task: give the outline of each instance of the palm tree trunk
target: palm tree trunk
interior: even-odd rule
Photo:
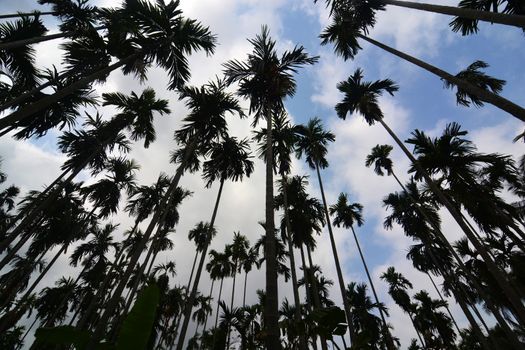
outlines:
[[[14,49],[20,47],[47,41],[62,38],[68,37],[74,35],[78,33],[78,31],[70,31],[68,32],[60,33],[35,37],[27,39],[19,40],[0,44],[0,50]],[[101,26],[97,27],[92,28],[96,30],[104,29],[106,26]]]
[[[22,108],[11,114],[5,117],[0,119],[0,130],[12,126],[35,113],[40,111],[72,93],[79,88],[81,88],[106,75],[132,61],[138,58],[140,54],[140,52],[128,56],[121,60],[100,70],[80,79],[77,81],[49,96],[43,98],[27,106]]]
[[[525,121],[525,109],[518,105],[498,95],[486,90],[480,88],[456,77],[438,68],[416,58],[363,35],[357,33],[357,36],[370,43],[381,48],[386,51],[397,56],[430,72],[458,87],[471,94],[476,96],[483,101],[491,104],[507,112],[522,121]]]
[[[371,288],[374,295],[375,300],[378,305],[381,305],[372,279],[363,253],[357,236],[353,227],[354,226],[350,226],[351,230],[362,261]],[[383,310],[379,306],[378,308],[383,325],[383,334],[387,342],[387,346],[389,350],[395,350],[395,346],[386,321]]]
[[[310,267],[309,272],[309,278],[313,292],[313,296],[314,306],[315,309],[320,310],[322,307],[320,300],[320,295],[319,291],[316,277],[314,273],[314,266],[311,254],[311,251],[309,247],[305,245],[306,247],[308,259]],[[320,335],[321,346],[322,350],[328,350],[326,338]]]
[[[36,11],[27,13],[22,13],[10,14],[0,15],[0,19],[17,18],[25,16],[32,16],[51,15],[55,15],[58,13],[54,12],[43,12]]]
[[[288,249],[289,256],[293,290],[295,309],[295,321],[299,324],[301,320],[301,305],[300,301],[298,283],[295,264],[295,260],[292,242],[292,232],[291,225],[289,217],[289,213],[287,191],[288,180],[286,175],[282,174],[284,210],[286,228]],[[304,334],[299,334],[299,350],[306,350],[307,343]]]
[[[234,299],[235,293],[235,289],[237,270],[237,260],[234,265],[233,274],[233,279],[232,290],[230,306],[230,310],[233,310]],[[226,349],[229,349],[230,343],[231,329],[231,325],[229,325],[228,328],[228,333],[227,338]]]
[[[216,315],[215,320],[214,328],[216,329],[218,324],[219,314],[220,309],[220,305],[219,305],[221,301],[222,291],[224,279],[224,277],[222,277],[221,280],[219,292],[217,303]]]
[[[475,236],[475,235],[465,223],[457,209],[442,192],[436,184],[424,170],[419,163],[397,136],[381,118],[379,121],[414,165],[418,171],[420,171],[429,187],[439,200],[447,209],[450,213],[479,253],[485,262],[489,271],[503,290],[504,295],[506,296],[513,307],[517,318],[521,323],[525,324],[525,309],[520,298],[503,273],[496,265],[490,256],[485,247]]]
[[[158,223],[162,225],[165,219],[167,212],[166,208],[170,206],[174,198],[173,194],[178,185],[184,171],[185,166],[191,154],[197,146],[198,138],[196,134],[194,138],[188,146],[183,159],[177,170],[175,175],[172,180],[170,185],[157,210],[154,214],[147,228],[141,241],[138,245],[136,250],[131,257],[129,263],[112,296],[108,302],[104,311],[94,331],[86,350],[95,350],[98,346],[98,342],[102,335],[106,327],[106,323],[113,314],[113,312],[118,303],[120,297],[131,275],[134,268],[138,261],[143,250],[151,236],[155,227]]]
[[[322,181],[319,169],[319,165],[316,163],[316,171],[320,188],[321,193],[323,202],[323,207],[326,219],[332,251],[333,256],[336,267],[338,282],[339,286],[346,317],[348,324],[350,338],[351,344],[354,340],[354,335],[355,335],[352,324],[352,318],[349,305],[346,296],[345,285],[341,268],[338,256],[337,249],[332,229],[330,216],[329,216],[327,204]]]
[[[407,310],[403,310],[408,314],[414,329],[423,348],[423,349],[427,349],[426,343],[425,343],[421,334],[416,325],[413,317],[411,312]]]
[[[216,340],[217,330],[218,320],[219,318],[220,306],[222,291],[223,284],[224,280],[224,275],[221,279],[219,294],[217,302],[217,307],[216,311],[215,322],[213,332],[213,344],[215,344]],[[201,342],[201,346],[202,348],[202,344]]]
[[[314,307],[313,306],[311,291],[310,284],[311,286],[311,284],[306,263],[304,251],[302,244],[300,247],[300,251],[303,271],[303,278],[305,282],[305,291],[307,311],[310,315]],[[317,350],[317,338],[314,334],[312,338],[313,340],[313,346],[314,350]]]
[[[207,313],[205,318],[202,330],[202,336],[206,330],[209,313]],[[210,289],[209,296],[210,300],[212,300],[212,296],[215,282],[215,279],[212,279],[212,281]],[[202,347],[202,338],[199,347],[200,350]]]
[[[525,28],[525,16],[485,11],[449,6],[436,5],[406,1],[390,0],[381,0],[382,3],[390,5],[413,9],[442,14],[483,21],[491,23],[496,23],[524,28]]]
[[[203,270],[208,248],[210,244],[212,239],[212,235],[210,231],[207,237],[206,243],[202,251],[198,267],[196,273],[195,278],[191,292],[188,300],[185,305],[184,312],[184,318],[177,345],[177,350],[182,350],[184,346],[184,341],[187,330],[191,316],[192,307],[197,294],[199,281]],[[212,216],[210,222],[210,229],[213,229],[220,201],[224,183],[225,179],[221,179],[219,188]]]
[[[274,216],[273,166],[273,161],[272,108],[266,105],[266,119],[267,123],[266,138],[266,183],[265,206],[265,216],[266,234],[265,251],[264,249],[266,268],[265,274],[266,288],[266,296],[264,310],[264,320],[265,334],[264,341],[267,349],[277,350],[281,349],[279,323],[278,286],[278,273],[276,243]]]
[[[248,272],[246,270],[245,272],[244,284],[243,293],[243,307],[247,306],[246,305],[245,303],[246,299],[246,295],[247,281]]]
[[[192,268],[189,279],[187,284],[186,293],[186,299],[188,296],[189,291],[191,288],[191,284],[194,272],[194,271],[196,264],[199,252],[197,249],[196,251],[193,262]]]

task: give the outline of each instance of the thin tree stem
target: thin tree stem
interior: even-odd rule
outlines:
[[[497,23],[521,28],[525,28],[525,16],[477,10],[472,9],[448,6],[420,3],[408,1],[390,0],[380,0],[385,4],[425,11],[460,17],[469,19],[478,20],[491,23]]]
[[[485,102],[489,103],[507,112],[525,123],[525,109],[518,105],[494,93],[480,88],[454,76],[440,69],[414,57],[404,53],[361,34],[357,34],[358,37],[384,50],[408,61],[434,74],[471,94],[476,96]]]

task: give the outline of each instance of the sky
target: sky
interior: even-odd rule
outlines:
[[[401,88],[394,96],[380,99],[386,122],[404,140],[417,128],[433,136],[439,135],[447,123],[456,121],[469,131],[469,136],[482,152],[497,152],[519,156],[523,154],[523,144],[512,143],[512,139],[523,130],[523,124],[508,114],[489,105],[482,108],[456,106],[454,91],[444,89],[439,78],[365,42],[354,61],[345,61],[335,55],[331,45],[321,46],[318,35],[329,21],[322,0],[316,5],[310,0],[181,0],[181,6],[185,16],[199,20],[218,36],[218,46],[213,57],[198,53],[190,57],[192,76],[189,85],[199,86],[222,74],[222,64],[231,59],[244,59],[251,48],[247,40],[259,33],[262,25],[268,25],[280,53],[301,44],[309,54],[320,56],[318,64],[300,70],[297,78],[298,88],[295,96],[284,101],[293,123],[304,123],[314,116],[321,118],[325,127],[336,135],[336,140],[328,149],[329,168],[321,171],[328,203],[334,204],[340,191],[348,193],[351,201],[363,204],[365,224],[357,230],[381,300],[388,307],[394,336],[399,337],[404,348],[415,335],[408,318],[387,295],[387,285],[378,278],[392,264],[414,283],[414,293],[425,288],[437,299],[427,276],[415,271],[405,257],[410,243],[398,226],[387,232],[382,224],[387,211],[382,206],[382,197],[398,189],[393,178],[378,176],[363,164],[373,145],[394,143],[380,125],[369,126],[360,116],[355,115],[343,120],[337,118],[333,107],[342,99],[335,86],[361,67],[367,80],[392,78]],[[518,28],[481,23],[479,34],[464,37],[449,30],[447,16],[388,6],[386,11],[379,14],[370,37],[424,60],[454,74],[476,60],[483,60],[490,65],[486,73],[508,81],[501,95],[520,105],[525,105],[525,71],[521,68],[525,58],[523,33]],[[172,114],[156,118],[157,141],[147,149],[136,143],[129,155],[142,166],[137,175],[139,184],[153,184],[161,171],[172,175],[176,169],[169,161],[169,152],[175,148],[172,136],[187,111],[175,92],[167,90],[166,73],[158,69],[150,69],[147,82],[140,83],[132,77],[113,72],[104,86],[96,86],[97,93],[120,91],[124,93],[138,92],[152,86],[160,97],[168,99]],[[241,231],[253,244],[263,232],[257,222],[264,219],[264,164],[257,159],[254,175],[240,183],[226,183],[216,222],[218,233],[210,248],[220,250],[231,241],[234,231]],[[2,169],[8,176],[7,186],[14,183],[25,192],[32,189],[41,189],[58,175],[65,158],[56,148],[56,138],[61,132],[55,131],[40,139],[16,141],[7,137],[0,138],[0,154],[3,158]],[[173,260],[177,263],[177,283],[187,283],[195,249],[186,237],[188,232],[197,222],[210,220],[218,185],[207,189],[199,174],[183,176],[181,186],[194,192],[180,207],[181,221],[171,237],[175,245],[173,250],[159,255],[157,263]],[[350,231],[333,228],[345,281],[366,282],[366,277]],[[318,238],[314,259],[328,278],[337,280],[326,228]],[[39,67],[60,66],[60,40],[35,45]],[[79,271],[69,267],[64,255],[40,285],[50,285],[64,275],[74,276]],[[319,186],[315,175],[302,160],[295,160],[293,174],[310,176],[308,188],[312,196],[320,198]],[[0,1],[0,14],[44,8],[34,1],[23,0],[15,2]],[[251,120],[229,118],[229,128],[232,135],[241,138],[252,136]],[[264,289],[264,268],[249,275],[247,303],[256,302],[256,289]],[[396,172],[401,179],[408,180],[408,162],[395,146],[392,156]],[[460,237],[458,226],[443,212],[443,233],[452,240]],[[131,227],[132,219],[120,212],[111,222],[120,224],[119,233]],[[280,279],[279,298],[292,300],[292,286]],[[461,326],[467,325],[458,306],[451,300],[451,310]],[[121,2],[116,0],[95,0],[94,5],[116,7]],[[199,289],[207,294],[211,282],[204,276]],[[108,119],[116,111],[102,106],[99,110]],[[338,287],[334,284],[330,296],[340,303]],[[231,292],[231,280],[225,283],[223,294],[229,296]],[[56,21],[45,19],[51,31],[56,30]],[[80,173],[78,180],[92,182],[87,173]],[[242,303],[242,293],[237,292],[236,303]],[[446,0],[439,3],[454,5],[455,1]],[[247,109],[247,100],[241,104]]]

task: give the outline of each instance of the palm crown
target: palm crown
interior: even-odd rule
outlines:
[[[263,26],[260,34],[254,39],[248,39],[255,49],[249,54],[246,62],[233,60],[226,63],[224,72],[228,83],[239,82],[238,94],[250,100],[250,112],[255,114],[254,126],[258,123],[260,117],[265,118],[269,112],[284,110],[283,101],[286,97],[295,95],[296,84],[293,74],[301,66],[314,64],[319,59],[315,57],[309,57],[302,46],[294,48],[290,51],[286,51],[279,57],[275,49],[276,42],[269,35],[269,30],[267,26]]]
[[[322,168],[328,167],[328,161],[326,160],[327,148],[328,144],[335,141],[335,135],[329,131],[325,131],[323,127],[322,122],[318,117],[310,119],[306,125],[297,125],[296,130],[298,137],[296,143],[296,152],[297,158],[301,158],[303,154],[306,156],[306,161],[310,168],[314,169],[318,166]]]
[[[386,171],[387,175],[391,175],[393,170],[393,161],[389,158],[390,154],[393,149],[392,145],[377,145],[372,148],[371,153],[367,157],[365,163],[366,166],[369,167],[373,164],[375,173],[380,176],[384,175],[383,169]]]
[[[340,82],[337,86],[338,90],[344,94],[343,100],[336,105],[335,109],[339,118],[346,119],[347,113],[351,114],[357,112],[361,114],[370,125],[383,118],[383,114],[379,106],[378,98],[385,92],[393,96],[394,92],[398,90],[398,86],[390,79],[380,80],[373,82],[369,82],[363,81],[363,73],[361,69],[357,69],[346,81]]]
[[[348,203],[348,195],[345,193],[340,193],[336,204],[330,207],[330,215],[336,215],[333,222],[335,226],[340,227],[341,225],[346,228],[349,228],[356,224],[359,226],[363,226],[363,218],[362,214],[363,206],[358,203]]]

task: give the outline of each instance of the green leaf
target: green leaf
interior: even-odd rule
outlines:
[[[78,330],[72,326],[57,326],[59,327],[47,328],[39,328],[35,333],[35,344],[39,344],[44,345],[44,344],[53,345],[74,345],[77,350],[82,350],[86,347],[91,335],[90,332]]]
[[[156,313],[160,297],[160,293],[156,284],[151,284],[140,293],[131,311],[124,321],[117,340],[116,350],[124,350],[135,349],[137,350],[146,349],[147,344],[154,324]]]

